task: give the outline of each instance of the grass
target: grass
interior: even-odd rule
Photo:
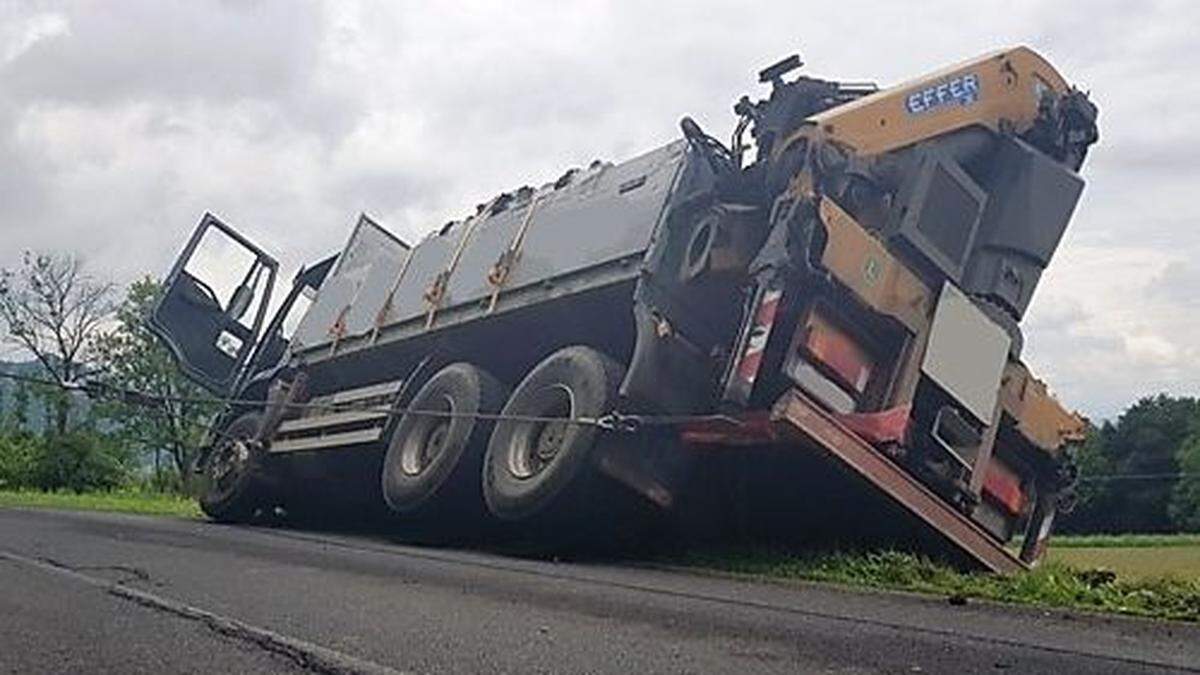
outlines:
[[[1079,568],[1105,568],[1131,579],[1151,579],[1159,577],[1170,577],[1200,581],[1200,535],[1106,535],[1075,537],[1055,537],[1051,539],[1048,555],[1051,560]]]
[[[1071,548],[1151,548],[1174,547],[1200,547],[1200,534],[1121,534],[1117,535],[1104,534],[1100,535],[1055,535],[1050,539],[1052,547],[1056,549]]]
[[[131,513],[135,514],[195,518],[201,515],[195,500],[176,495],[136,490],[124,490],[108,492],[86,493],[0,490],[0,507],[29,507]]]
[[[686,565],[769,579],[821,581],[863,587],[944,595],[957,602],[972,598],[1001,602],[1108,612],[1155,618],[1200,622],[1200,578],[1191,579],[1169,576],[1126,576],[1108,569],[1082,569],[1053,557],[1031,572],[1007,576],[963,573],[919,556],[894,552],[797,555],[766,551],[736,551],[721,553],[692,553],[680,561]]]

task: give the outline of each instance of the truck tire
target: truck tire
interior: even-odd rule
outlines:
[[[492,421],[472,417],[475,413],[496,414],[507,397],[507,388],[492,375],[469,363],[454,363],[437,372],[419,390],[408,405],[410,412],[404,414],[391,436],[382,471],[382,488],[385,501],[394,512],[411,515],[437,510],[439,506],[461,514],[484,513],[481,498],[481,464]],[[423,415],[414,411],[454,412],[454,417]]]
[[[573,500],[587,501],[588,484],[601,478],[591,464],[600,429],[593,426],[566,423],[500,419],[495,426],[488,444],[483,473],[483,494],[490,512],[503,521],[521,521],[547,514],[571,517],[581,504],[563,504]],[[615,409],[625,369],[613,359],[589,347],[573,346],[557,351],[540,362],[520,383],[503,408],[502,415],[561,418],[598,417]]]
[[[238,417],[221,431],[221,438],[206,458],[203,466],[204,486],[199,501],[202,512],[217,522],[237,523],[249,521],[265,501],[267,489],[261,475],[261,469],[264,452],[261,448],[250,442],[257,433],[261,417],[259,412],[248,412]]]

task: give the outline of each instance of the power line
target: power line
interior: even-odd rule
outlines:
[[[1200,473],[1192,473],[1183,472],[1179,473],[1161,473],[1139,474],[1111,474],[1105,475],[1083,476],[1079,478],[1079,482],[1103,482],[1164,480],[1186,478],[1200,478]]]
[[[721,421],[741,426],[741,421],[726,415],[681,415],[643,416],[614,413],[598,418],[515,415],[496,413],[426,410],[389,406],[360,406],[341,404],[301,403],[288,403],[291,408],[329,412],[376,412],[392,416],[406,414],[444,418],[467,417],[476,419],[542,423],[562,422],[623,431],[635,431],[643,425],[665,426],[704,421]],[[0,378],[42,386],[58,387],[68,391],[78,391],[92,397],[120,400],[128,404],[152,407],[165,403],[188,403],[222,405],[262,405],[262,400],[228,399],[213,397],[151,394],[94,381],[79,383],[63,383],[40,377],[0,371]],[[1078,483],[1095,483],[1166,480],[1188,478],[1200,478],[1200,473],[1177,472],[1173,473],[1107,474],[1080,476]]]
[[[418,409],[388,405],[364,405],[302,402],[286,403],[288,408],[300,410],[314,410],[333,413],[344,412],[374,412],[390,417],[408,414],[419,416],[451,419],[456,418],[470,418],[480,420],[537,423],[562,423],[595,427],[611,431],[634,432],[644,426],[668,426],[700,422],[722,422],[741,427],[743,422],[731,416],[720,414],[680,415],[635,415],[613,411],[599,417],[573,417],[454,411]],[[82,392],[90,397],[120,400],[129,404],[151,407],[167,403],[189,403],[227,406],[234,405],[259,406],[265,403],[259,399],[246,399],[153,394],[115,386],[94,380],[83,382],[64,382],[16,373],[0,372],[0,378],[42,386],[57,387],[67,391]]]

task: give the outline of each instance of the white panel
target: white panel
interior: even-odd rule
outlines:
[[[961,291],[949,283],[945,283],[940,295],[922,368],[924,373],[955,398],[983,424],[990,424],[1000,387],[1001,379],[1011,341],[1006,332],[988,317]]]

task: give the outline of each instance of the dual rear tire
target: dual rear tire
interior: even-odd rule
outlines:
[[[497,379],[471,364],[457,363],[440,370],[419,390],[391,436],[382,474],[384,498],[395,512],[411,515],[454,512],[466,515],[485,510],[498,520],[512,523],[552,523],[574,521],[608,501],[601,493],[606,481],[594,468],[595,455],[605,438],[596,426],[568,421],[583,418],[597,418],[615,409],[624,370],[615,360],[591,348],[573,345],[551,354],[531,370],[510,395]]]
[[[456,512],[465,517],[481,513],[480,478],[485,445],[494,422],[486,417],[497,413],[506,400],[508,391],[494,376],[469,363],[455,363],[440,370],[423,385],[408,405],[410,411],[403,415],[391,436],[382,471],[383,497],[392,510],[403,515],[435,514],[444,516]]]

